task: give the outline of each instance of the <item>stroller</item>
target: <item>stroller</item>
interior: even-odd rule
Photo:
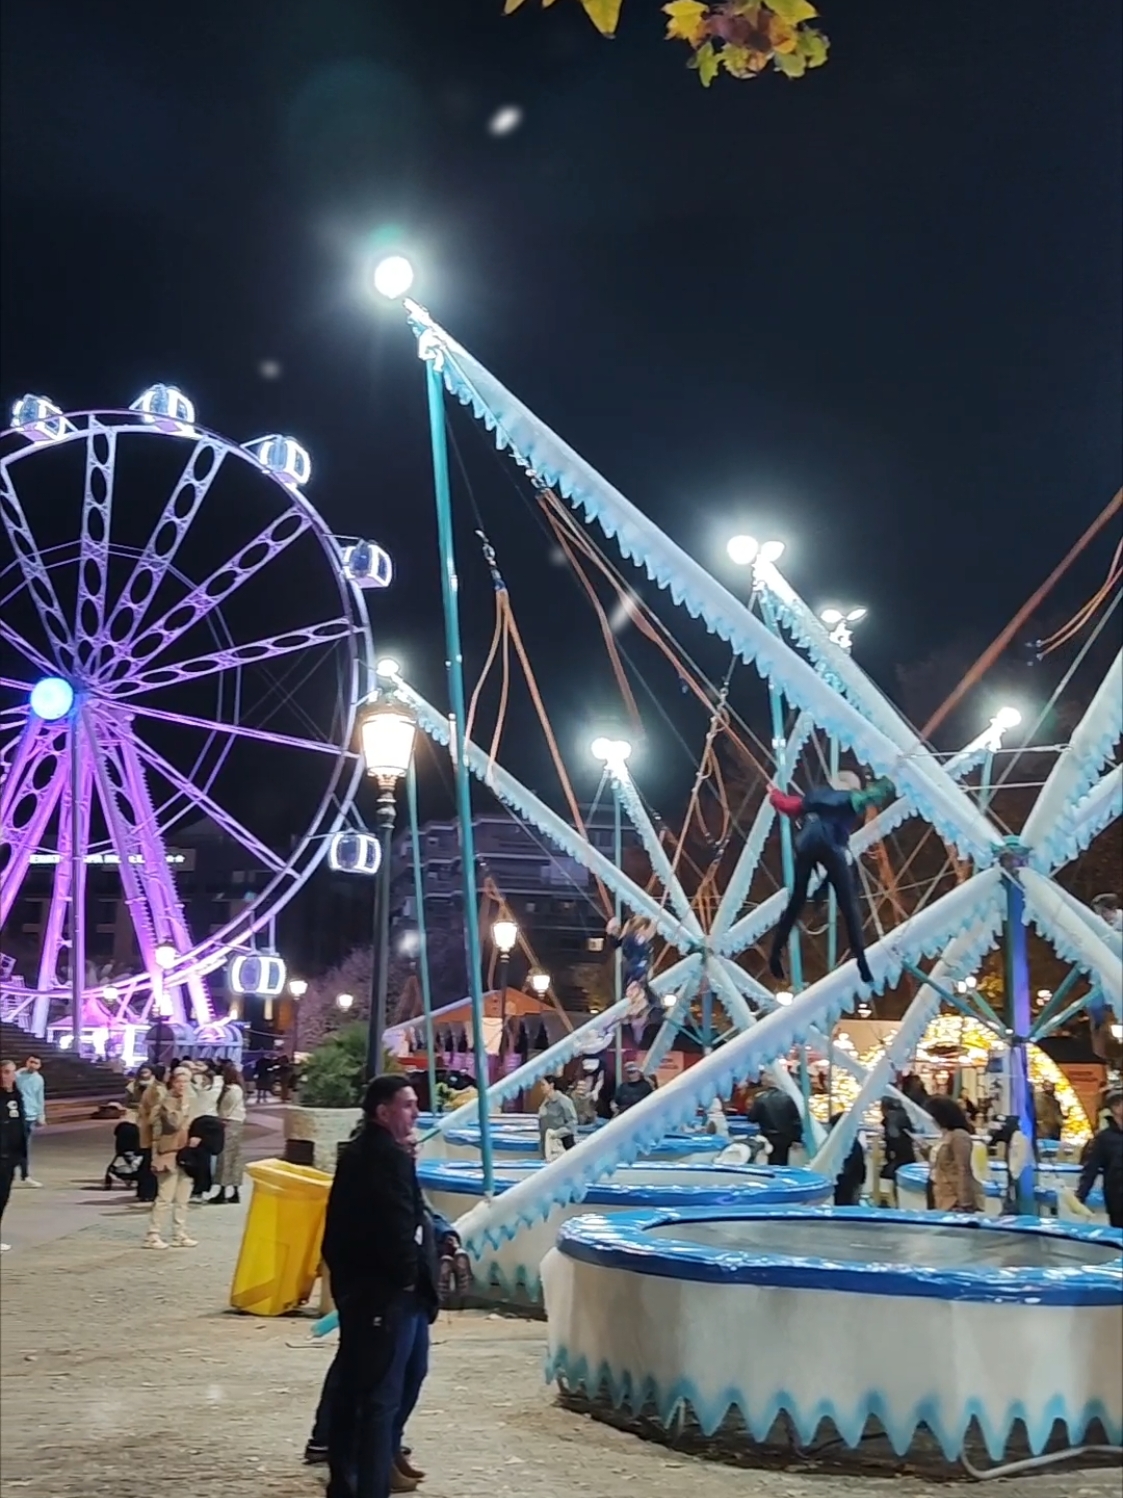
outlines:
[[[114,1132],[115,1154],[106,1170],[104,1178],[104,1190],[111,1190],[115,1180],[127,1186],[135,1187],[142,1162],[142,1155],[139,1129],[134,1122],[122,1121],[116,1125]]]

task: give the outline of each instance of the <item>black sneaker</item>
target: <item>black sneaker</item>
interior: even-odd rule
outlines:
[[[319,1445],[309,1440],[304,1450],[303,1460],[306,1465],[326,1465],[328,1461],[328,1449],[326,1445]]]

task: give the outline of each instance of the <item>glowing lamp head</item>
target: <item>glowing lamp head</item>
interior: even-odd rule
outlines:
[[[372,284],[377,293],[388,300],[395,301],[404,297],[412,287],[414,279],[414,269],[409,260],[400,255],[392,255],[384,258],[377,263],[373,271]]]
[[[492,935],[495,946],[502,955],[507,956],[513,951],[518,939],[518,927],[515,922],[508,920],[497,920],[492,927]]]
[[[733,563],[740,566],[750,565],[756,558],[760,549],[756,539],[747,535],[738,535],[731,538],[727,544],[727,553]]]
[[[544,997],[550,986],[551,979],[549,973],[539,971],[532,974],[530,978],[531,987],[535,994],[540,998]]]
[[[868,612],[868,608],[862,606],[849,609],[845,615],[845,619],[848,624],[853,624],[858,622],[865,618]]]
[[[375,702],[360,721],[362,750],[368,774],[377,778],[396,781],[406,774],[411,763],[416,729],[416,718],[410,709],[392,698],[384,698]]]
[[[41,720],[49,722],[57,721],[67,716],[73,706],[74,696],[72,686],[62,677],[45,677],[36,683],[31,692],[29,702],[31,711]]]
[[[630,756],[632,747],[629,742],[622,740],[615,740],[604,737],[598,737],[592,742],[591,751],[595,758],[611,765],[623,765]]]
[[[794,995],[789,991],[780,991],[775,994],[776,1003],[785,1006],[792,1004]]]
[[[1019,710],[1009,705],[1000,709],[996,714],[993,721],[996,728],[1003,729],[1013,728],[1019,725],[1023,719]]]
[[[375,667],[377,677],[391,681],[400,677],[401,671],[400,663],[392,657],[385,657],[378,660]]]
[[[289,992],[293,999],[298,1000],[304,996],[308,988],[308,984],[306,980],[300,979],[294,979],[289,984]]]
[[[158,944],[153,954],[156,965],[161,971],[167,971],[174,965],[177,958],[177,953],[175,948],[172,944],[166,942]]]
[[[759,558],[762,563],[774,563],[778,561],[785,551],[785,543],[777,540],[771,540],[762,543],[759,549]]]
[[[354,1003],[354,996],[349,993],[339,993],[336,998],[336,1003],[338,1008],[345,1013],[351,1009]]]
[[[115,986],[111,985],[107,985],[102,992],[102,997],[105,1004],[110,1005],[116,1003],[120,997],[119,989]]]
[[[835,626],[843,622],[844,618],[846,617],[840,609],[832,607],[821,609],[819,616],[822,622],[829,626]]]

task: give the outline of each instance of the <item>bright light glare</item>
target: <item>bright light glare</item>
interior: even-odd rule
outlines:
[[[116,1003],[120,996],[118,988],[112,985],[108,985],[103,990],[102,994],[103,1000],[107,1005]]]
[[[1010,706],[1000,708],[993,720],[995,726],[1000,729],[1013,728],[1020,724],[1022,720],[1022,716],[1019,710]]]
[[[376,292],[389,300],[399,300],[411,289],[414,279],[414,270],[409,260],[399,255],[391,255],[378,262],[373,271],[373,285]]]
[[[498,137],[510,134],[520,126],[523,120],[523,110],[518,105],[505,105],[496,110],[488,121],[488,130],[491,135]]]
[[[594,757],[607,763],[621,764],[629,758],[632,747],[630,743],[622,740],[613,740],[603,737],[599,737],[592,742],[591,751]]]
[[[864,607],[856,607],[849,610],[846,614],[846,623],[856,623],[863,619],[868,613],[868,609]]]
[[[767,563],[775,563],[783,555],[785,548],[785,543],[775,540],[765,542],[760,546],[759,555],[761,561]]]
[[[1123,1024],[1116,1023],[1112,1023],[1109,1028],[1112,1036],[1116,1041],[1123,1041]]]
[[[513,950],[517,942],[519,933],[517,923],[507,920],[497,920],[492,927],[492,935],[496,948],[504,955],[509,955]]]
[[[753,537],[746,535],[738,535],[731,538],[727,544],[727,552],[731,560],[737,565],[741,566],[750,565],[755,559],[760,549],[757,542]]]
[[[530,983],[533,990],[539,997],[543,997],[547,992],[550,986],[551,979],[548,973],[539,971],[530,975]]]
[[[833,607],[829,607],[820,611],[820,616],[821,621],[829,626],[833,626],[843,622],[844,616],[841,610]]]
[[[158,944],[154,951],[154,959],[157,967],[165,971],[173,966],[177,958],[177,953],[174,946],[167,942]]]
[[[677,996],[673,992],[662,995],[662,1004],[665,1010],[669,1011],[673,1008],[677,1001]]]
[[[376,676],[393,679],[399,676],[401,668],[399,662],[390,656],[377,660],[376,669]]]
[[[293,979],[289,985],[289,992],[294,999],[298,1000],[304,996],[308,988],[308,984],[306,980],[300,979]]]
[[[52,722],[63,718],[70,712],[74,698],[73,689],[67,681],[60,677],[46,677],[37,682],[32,689],[29,700],[31,711],[43,721]]]
[[[336,998],[336,1003],[339,1009],[345,1012],[349,1010],[354,1004],[354,996],[348,993],[339,993]]]
[[[781,1005],[790,1005],[793,1001],[793,993],[789,991],[780,991],[775,994],[776,1002]]]

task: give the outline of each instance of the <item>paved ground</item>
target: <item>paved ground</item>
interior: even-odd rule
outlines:
[[[14,1246],[0,1269],[0,1376],[0,1498],[150,1498],[158,1491],[184,1498],[319,1498],[323,1487],[298,1460],[331,1349],[309,1342],[307,1317],[268,1321],[228,1314],[224,1309],[245,1208],[196,1208],[190,1221],[201,1247],[184,1253],[143,1254],[144,1215],[126,1209],[124,1192],[109,1197],[97,1185],[111,1150],[111,1127],[50,1129],[38,1142],[36,1173],[46,1183],[43,1191],[16,1191],[2,1228]],[[430,1472],[422,1491],[430,1498],[678,1498],[697,1498],[916,1498],[934,1492],[956,1498],[975,1484],[934,1484],[902,1475],[889,1481],[818,1472],[745,1471],[679,1455],[560,1409],[541,1381],[543,1326],[473,1314],[442,1319],[435,1331],[434,1370],[410,1431],[417,1458]],[[1118,1470],[1011,1479],[996,1486],[1003,1498],[1122,1498],[1123,1480]],[[249,1150],[259,1156],[278,1151],[277,1118],[266,1110],[255,1126]]]

